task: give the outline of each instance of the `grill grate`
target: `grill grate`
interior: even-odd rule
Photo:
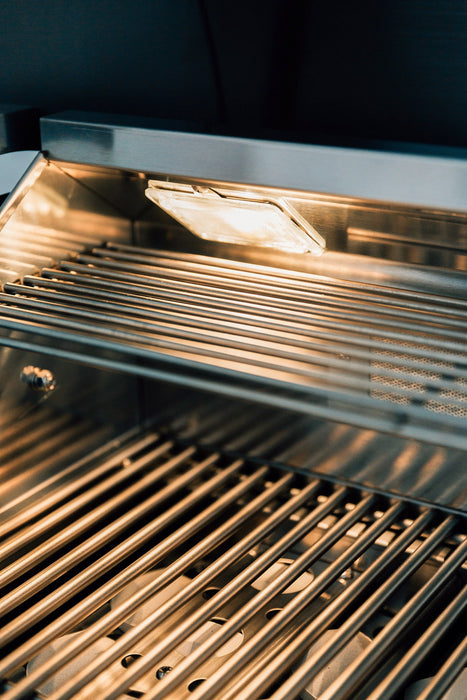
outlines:
[[[32,225],[22,221],[18,225],[14,220],[6,223],[0,230],[0,283],[13,282],[28,274],[34,274],[43,267],[56,264],[64,258],[68,259],[79,253],[84,253],[88,246],[100,244],[99,237],[86,235],[83,231],[79,235],[60,231],[56,231],[51,227],[41,231],[36,224]]]
[[[311,698],[320,684],[320,698],[388,698],[424,680],[428,669],[441,692],[460,675],[465,661],[465,626],[467,538],[462,517],[341,486],[183,442],[147,428],[139,434],[134,431],[95,450],[73,471],[63,490],[25,495],[24,506],[2,524],[0,671],[6,700],[35,696],[57,699],[137,697],[157,698]]]
[[[59,269],[44,268],[40,276],[26,276],[21,284],[6,284],[0,297],[2,325],[6,330],[0,344],[29,349],[32,343],[12,336],[12,330],[33,333],[38,351],[111,368],[296,410],[320,417],[466,450],[465,415],[467,408],[467,304],[461,300],[335,280],[304,274],[188,254],[170,253],[110,244],[61,264]]]
[[[19,405],[4,401],[0,415],[0,431],[1,439],[0,462],[1,487],[0,502],[0,537],[4,536],[12,525],[12,516],[28,502],[32,510],[31,499],[46,493],[53,504],[52,490],[63,487],[68,475],[77,472],[82,464],[95,449],[100,451],[100,444],[112,434],[111,426],[98,425],[89,420],[65,415],[41,405],[39,412],[36,405]],[[34,511],[27,509],[16,515],[14,520],[15,526],[22,524],[32,517]]]

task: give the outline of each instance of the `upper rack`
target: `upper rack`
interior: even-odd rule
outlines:
[[[205,256],[108,243],[60,263],[57,269],[43,268],[40,275],[26,275],[21,283],[6,283],[0,297],[1,345],[37,351],[107,368],[273,405],[319,417],[450,447],[467,449],[467,302],[460,299],[410,291]]]

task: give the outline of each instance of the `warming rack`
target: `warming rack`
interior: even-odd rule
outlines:
[[[201,256],[108,243],[61,262],[57,268],[44,268],[39,275],[26,275],[21,283],[6,283],[0,297],[2,326],[5,330],[0,344],[25,349],[31,345],[14,332],[33,334],[36,351],[178,384],[291,409],[319,417],[446,446],[466,449],[465,421],[467,413],[467,300],[417,292]]]

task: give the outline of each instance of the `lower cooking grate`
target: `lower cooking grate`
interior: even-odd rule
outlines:
[[[1,676],[4,698],[47,697],[52,699],[140,697],[151,698],[302,698],[452,698],[465,681],[466,647],[464,638],[467,597],[466,573],[467,541],[462,517],[307,477],[246,458],[233,457],[178,440],[169,435],[149,429],[95,449],[57,492],[24,499],[27,506],[2,520],[0,616]]]

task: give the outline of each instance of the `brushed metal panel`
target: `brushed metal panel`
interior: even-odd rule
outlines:
[[[140,119],[137,127],[111,116],[66,112],[41,119],[42,146],[55,159],[143,171],[161,172],[179,176],[216,179],[224,181],[289,188],[369,199],[460,211],[467,211],[467,163],[466,159],[395,153],[268,141],[203,134],[163,131]]]

